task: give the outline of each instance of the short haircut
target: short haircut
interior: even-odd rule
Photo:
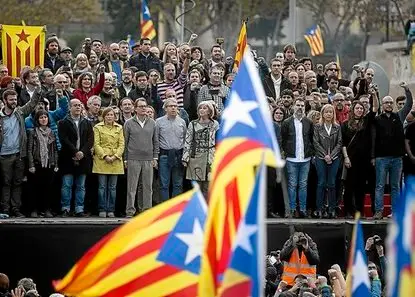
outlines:
[[[16,91],[12,89],[6,89],[2,95],[2,99],[5,100],[6,100],[8,96],[13,96],[13,95],[17,96],[18,95]]]
[[[134,104],[134,102],[132,98],[128,97],[125,97],[121,99],[119,103],[119,106],[121,106],[124,101],[128,100],[132,103],[130,104]]]
[[[177,100],[172,98],[169,98],[165,99],[165,100],[163,104],[163,109],[165,109],[169,104],[173,103],[177,104]]]
[[[45,68],[43,69],[39,72],[39,76],[40,80],[44,80],[45,76],[46,76],[46,72],[52,72],[53,75],[53,73],[49,68]]]
[[[87,107],[90,107],[91,106],[93,101],[95,100],[99,100],[99,101],[101,105],[101,101],[102,101],[100,97],[98,95],[95,95],[91,96],[89,99],[88,97],[87,103]]]
[[[339,81],[339,78],[335,75],[333,74],[328,77],[328,81],[335,80],[335,81]]]
[[[221,63],[217,64],[209,68],[209,74],[210,74],[214,71],[212,70],[216,70],[223,71],[224,70],[224,66],[223,68],[222,65],[219,64]]]
[[[144,43],[144,41],[150,41],[150,42],[152,41],[148,38],[144,37],[145,38],[141,38],[139,43],[141,44],[139,45],[143,45]]]
[[[122,40],[118,42],[119,47],[120,46],[124,44],[129,46],[129,44],[126,40]]]
[[[215,44],[211,47],[211,51],[212,53],[214,48],[218,48],[222,50],[222,49],[221,45],[217,44]]]
[[[95,39],[91,41],[91,45],[92,44],[95,42],[99,42],[102,46],[103,42],[99,39]]]
[[[136,99],[134,103],[134,107],[136,108],[139,102],[145,102],[147,105],[147,101],[144,97],[140,97]]]
[[[299,62],[299,63],[303,64],[307,61],[310,61],[313,68],[313,62],[311,57],[304,57],[300,59]]]
[[[287,95],[293,97],[293,91],[290,89],[285,89],[280,93],[280,97],[285,96],[283,95]]]
[[[273,58],[272,60],[271,58],[270,64],[274,63],[272,62],[277,62],[281,63],[282,66],[282,63],[280,59],[278,58]]]
[[[126,71],[129,71],[132,75],[134,73],[132,69],[128,68],[124,68],[122,71],[122,73]]]
[[[27,71],[23,73],[22,80],[23,78],[23,83],[25,83],[26,82],[26,78],[27,80],[30,76],[30,74],[38,74],[38,72],[32,69],[31,69],[27,70]]]
[[[53,82],[56,83],[59,79],[63,77],[66,81],[67,77],[65,75],[61,74],[58,74],[54,76]]]
[[[396,103],[398,103],[398,102],[406,100],[406,96],[402,95],[400,97],[399,95],[396,99]]]
[[[148,78],[148,76],[146,72],[144,71],[137,71],[135,74],[135,78],[146,76],[144,77]]]

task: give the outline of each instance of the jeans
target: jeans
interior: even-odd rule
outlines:
[[[24,161],[19,154],[14,154],[12,155],[0,156],[0,168],[2,179],[2,191],[0,199],[0,212],[8,214],[10,213],[10,207],[13,213],[20,212],[22,202],[21,198],[22,194],[22,184],[24,175],[25,165]]]
[[[118,175],[100,174],[98,176],[98,212],[115,212],[116,189]]]
[[[169,162],[169,159],[167,155],[160,155],[159,160],[159,165],[160,187],[160,192],[161,200],[164,201],[168,200],[170,198],[169,191],[171,181],[172,185],[172,197],[182,194],[183,188],[183,176],[184,172],[183,167],[181,161],[181,156],[177,155],[174,159],[174,162]]]
[[[394,204],[398,201],[400,193],[400,179],[403,165],[401,157],[381,157],[376,159],[375,167],[376,171],[376,178],[375,201],[375,212],[383,212],[384,202],[384,189],[386,178],[387,173],[389,173],[389,180],[391,188],[392,208]]]
[[[306,212],[307,188],[307,183],[310,166],[310,161],[304,162],[295,162],[287,161],[286,163],[288,184],[288,193],[289,197],[290,209],[292,211],[296,210],[297,187],[298,189],[298,195],[300,207],[300,211]]]
[[[324,159],[315,158],[315,164],[317,172],[318,180],[316,194],[316,211],[323,211],[324,200],[326,191],[327,188],[328,192],[328,197],[329,211],[333,211],[337,204],[335,187],[336,183],[336,178],[340,162],[340,158],[333,160],[331,164],[327,164]]]
[[[80,213],[84,211],[85,186],[86,175],[84,174],[79,175],[75,176],[71,174],[65,174],[62,179],[61,200],[61,207],[62,211],[70,211],[70,204],[72,196],[72,190],[74,179],[75,177],[75,213]]]

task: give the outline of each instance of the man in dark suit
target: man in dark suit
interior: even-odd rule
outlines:
[[[63,176],[62,183],[61,206],[62,204],[62,217],[68,217],[70,209],[73,183],[76,185],[75,198],[75,216],[80,217],[84,217],[85,180],[92,166],[92,158],[91,151],[94,141],[94,137],[92,125],[89,120],[81,116],[83,103],[77,99],[70,100],[70,113],[66,118],[59,122],[59,138],[61,142],[61,150],[59,156],[59,168]]]
[[[271,59],[271,72],[265,76],[262,82],[264,87],[265,92],[267,97],[271,97],[275,100],[279,99],[281,92],[292,87],[290,81],[282,75],[282,62],[276,58]]]
[[[46,47],[44,59],[44,68],[47,68],[51,70],[53,74],[55,74],[59,68],[65,65],[65,61],[64,60],[60,58],[59,53],[60,49],[59,42],[56,36],[49,38],[46,42]]]

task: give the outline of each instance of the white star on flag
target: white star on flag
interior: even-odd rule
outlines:
[[[240,222],[240,226],[238,228],[238,232],[236,240],[236,244],[235,249],[239,247],[246,251],[247,253],[252,254],[253,252],[252,247],[250,241],[250,237],[257,232],[258,228],[258,226],[256,225],[252,225],[246,224],[245,220],[244,220]]]
[[[192,233],[177,233],[176,236],[178,238],[184,243],[187,245],[187,250],[185,262],[185,265],[187,265],[193,261],[195,259],[201,255],[203,247],[203,230],[200,223],[198,219],[195,219],[193,224],[193,228]]]
[[[353,292],[362,284],[366,287],[370,288],[370,284],[367,265],[364,260],[363,257],[361,250],[357,251],[355,262],[353,266],[353,281],[352,292]]]
[[[227,134],[234,125],[239,122],[255,129],[256,125],[250,114],[251,111],[256,109],[259,107],[257,101],[242,101],[237,92],[232,92],[230,99],[229,105],[224,109],[222,116],[224,120],[224,134]]]
[[[150,14],[148,6],[146,6],[144,11],[144,15],[145,15],[149,16]]]

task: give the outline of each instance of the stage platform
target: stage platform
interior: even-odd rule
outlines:
[[[51,281],[63,277],[77,260],[96,242],[106,234],[128,220],[120,218],[110,219],[94,218],[88,218],[16,219],[0,220],[0,271],[9,275],[13,287],[17,280],[23,277],[29,277],[35,280],[42,296],[46,296],[52,292]],[[345,268],[347,256],[346,255],[352,232],[353,220],[326,220],[304,219],[268,219],[267,224],[267,241],[268,251],[281,249],[290,234],[290,225],[302,225],[305,232],[309,234],[318,245],[321,263],[318,267],[319,274],[326,274],[331,265],[336,263]],[[387,229],[387,224],[390,220],[371,221],[362,220],[365,238],[376,234],[385,239]]]

